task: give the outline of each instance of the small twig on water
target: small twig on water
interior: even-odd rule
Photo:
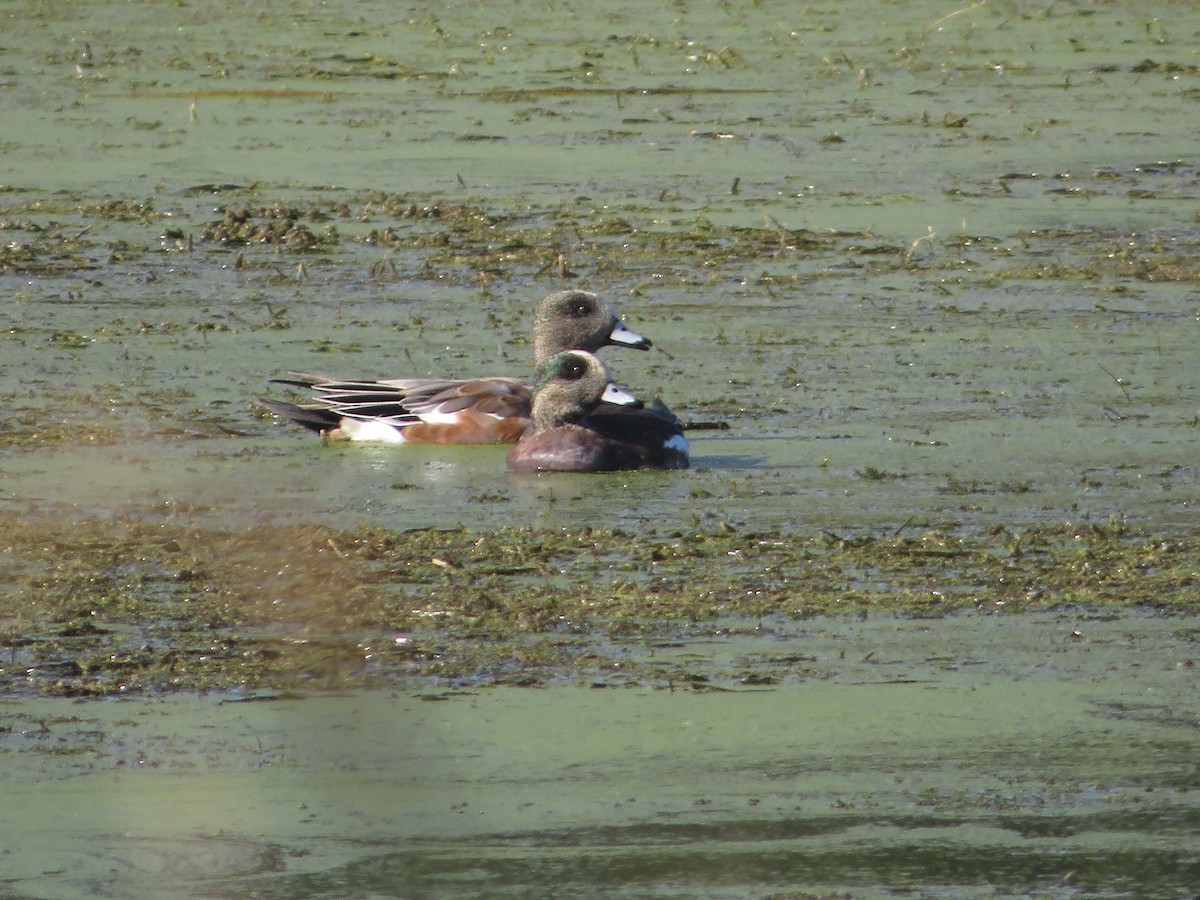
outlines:
[[[980,0],[968,6],[945,15],[936,20],[924,29],[924,33],[928,33],[938,28],[946,22],[960,15],[979,8],[986,5],[987,0]]]
[[[1113,379],[1114,383],[1121,389],[1127,401],[1131,400],[1128,388],[1129,382],[1126,381],[1114,374],[1101,365],[1099,366],[1100,370]]]

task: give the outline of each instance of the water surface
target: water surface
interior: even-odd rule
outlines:
[[[687,651],[699,668],[704,659],[805,651],[809,677],[784,685],[723,691],[565,688],[341,695],[231,703],[192,697],[69,705],[44,701],[4,705],[5,792],[15,808],[30,810],[6,840],[6,873],[13,895],[192,896],[764,896],[780,890],[863,897],[915,891],[924,896],[1186,896],[1200,871],[1196,850],[1195,731],[1194,637],[1159,619],[1029,614],[948,619],[936,622],[816,620],[783,633],[697,639]]]
[[[817,894],[971,896],[1188,896],[1198,879],[1195,851],[1195,616],[1186,561],[1196,541],[1198,376],[1196,113],[1200,16],[1189,4],[947,4],[667,5],[292,3],[221,5],[17,2],[0,12],[0,282],[6,314],[0,334],[0,522],[7,523],[0,614],[10,687],[36,650],[42,668],[2,704],[6,794],[22,812],[3,832],[11,896],[324,896]],[[183,672],[263,609],[297,598],[257,578],[298,565],[274,529],[467,529],[486,537],[512,525],[571,535],[587,527],[625,532],[635,561],[644,535],[737,534],[754,541],[826,535],[847,545],[884,538],[1011,543],[1042,530],[1140,541],[1143,583],[1101,611],[1072,605],[1108,576],[1109,559],[1062,552],[1063,570],[1025,598],[1039,613],[895,619],[877,611],[905,591],[851,570],[830,576],[866,618],[690,620],[632,635],[601,629],[594,691],[575,669],[524,692],[459,677],[255,703],[220,703],[263,682],[174,695],[169,684],[122,702],[57,699],[46,667],[95,666],[98,684],[128,663],[121,635],[176,653]],[[694,429],[692,470],[580,478],[510,477],[500,449],[329,448],[253,406],[289,368],[358,377],[529,372],[528,313],[535,299],[569,284],[608,293],[658,350],[606,355],[622,382],[717,430]],[[229,587],[200,566],[153,568],[209,531],[274,549],[246,575],[247,621],[188,624],[101,607],[102,596],[194,602]],[[928,595],[970,590],[980,609],[1013,608],[1011,584],[945,584],[949,563],[931,576]],[[675,676],[621,680],[602,668],[622,658]],[[163,540],[127,550],[127,523],[163,523]],[[804,573],[744,570],[747,594]],[[724,551],[695,558],[697,582],[735,564]],[[33,545],[62,557],[37,574],[24,569]],[[331,583],[313,579],[299,604],[320,610]],[[344,667],[311,678],[337,691]],[[109,543],[130,557],[94,562]]]

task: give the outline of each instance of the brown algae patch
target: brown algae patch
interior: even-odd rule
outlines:
[[[829,534],[798,536],[732,530],[633,534],[619,529],[353,530],[297,525],[224,531],[123,520],[18,520],[7,518],[0,553],[8,577],[0,593],[0,681],[6,690],[71,696],[166,690],[331,689],[386,684],[539,684],[552,680],[708,685],[726,674],[693,661],[630,652],[655,642],[664,647],[697,627],[752,630],[769,621],[788,621],[832,614],[938,617],[966,610],[1135,608],[1194,614],[1200,569],[1195,542],[1093,526],[1004,531],[967,539],[938,533],[844,538]],[[796,669],[776,651],[736,675],[745,684],[769,684]]]

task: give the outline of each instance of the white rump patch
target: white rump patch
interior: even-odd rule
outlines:
[[[389,443],[405,443],[401,430],[385,422],[377,420],[359,420],[344,418],[339,425],[339,429],[347,439],[354,441],[369,441]]]

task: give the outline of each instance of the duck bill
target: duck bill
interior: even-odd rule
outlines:
[[[642,350],[648,350],[653,346],[651,341],[628,328],[623,322],[617,320],[608,337],[607,341],[608,345],[620,345]]]
[[[606,387],[601,397],[601,402],[622,406],[638,408],[643,408],[642,402],[631,393],[625,389],[615,384],[610,382]]]

